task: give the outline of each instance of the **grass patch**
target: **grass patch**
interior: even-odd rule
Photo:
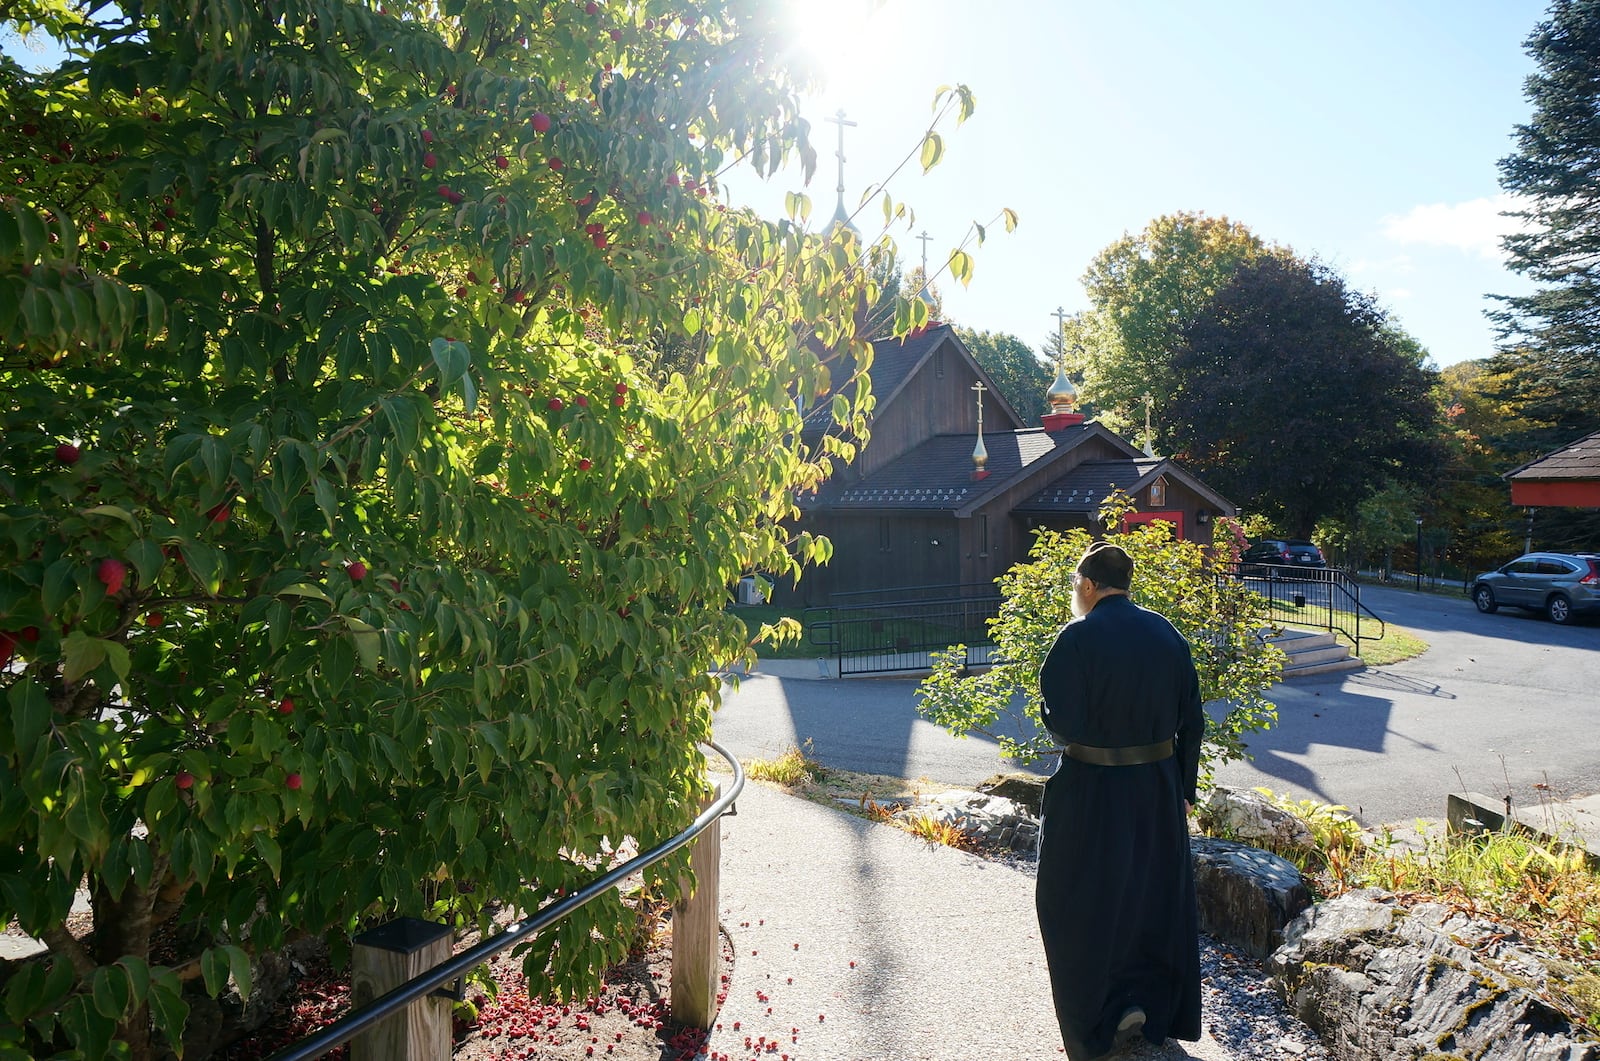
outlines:
[[[825,772],[823,767],[809,756],[813,743],[808,739],[804,748],[793,747],[772,760],[754,759],[745,764],[746,775],[753,779],[771,782],[787,787],[793,787],[821,780]]]
[[[1359,656],[1368,666],[1380,666],[1394,663],[1419,656],[1430,648],[1430,644],[1410,631],[1391,623],[1385,623],[1383,637],[1373,637],[1364,632],[1360,644]],[[1308,630],[1315,632],[1325,632],[1327,628],[1279,621],[1274,624],[1285,629]],[[1352,639],[1338,631],[1332,631],[1337,641],[1356,653],[1356,648]]]
[[[924,815],[911,815],[904,819],[894,817],[894,811],[903,806],[917,803],[925,791],[945,791],[959,786],[941,784],[925,778],[915,780],[834,769],[823,766],[810,756],[812,743],[808,738],[803,747],[792,748],[772,760],[754,759],[744,764],[748,778],[776,784],[809,801],[906,831],[926,842],[964,850],[976,849],[976,842],[958,827]]]
[[[973,839],[955,825],[941,821],[925,815],[915,815],[907,818],[901,826],[914,836],[929,844],[946,846],[961,850],[971,850],[975,845]]]
[[[769,604],[755,605],[730,605],[728,609],[745,623],[748,636],[753,643],[757,657],[767,659],[812,659],[826,656],[826,649],[807,642],[802,609],[781,607]]]

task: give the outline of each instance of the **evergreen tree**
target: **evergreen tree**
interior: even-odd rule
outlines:
[[[1548,19],[1538,25],[1525,44],[1540,69],[1528,78],[1525,91],[1534,111],[1528,123],[1516,126],[1517,151],[1500,162],[1501,185],[1526,205],[1514,215],[1527,221],[1526,230],[1503,240],[1513,269],[1542,285],[1530,295],[1501,298],[1504,307],[1492,314],[1506,342],[1493,367],[1509,376],[1510,397],[1523,406],[1522,414],[1534,421],[1531,432],[1516,440],[1530,456],[1558,447],[1600,427],[1600,216],[1600,0],[1554,0]]]

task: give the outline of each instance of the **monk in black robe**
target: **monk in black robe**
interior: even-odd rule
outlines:
[[[1142,1036],[1158,1044],[1169,1038],[1198,1040],[1201,1028],[1198,918],[1186,819],[1195,798],[1204,719],[1195,668],[1187,641],[1163,616],[1135,605],[1127,594],[1133,562],[1121,547],[1098,541],[1079,562],[1073,590],[1075,619],[1060,632],[1040,671],[1044,724],[1064,744],[1064,755],[1045,788],[1036,905],[1062,1037],[1070,1061],[1087,1061]]]

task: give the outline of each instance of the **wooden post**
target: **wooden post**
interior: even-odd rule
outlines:
[[[400,918],[356,936],[352,959],[352,1004],[358,1007],[448,960],[452,952],[452,932],[450,927],[413,918]],[[452,1054],[451,1020],[452,1006],[450,998],[431,996],[416,1000],[402,1012],[391,1015],[351,1041],[351,1061],[449,1061]]]
[[[720,981],[721,953],[719,933],[720,824],[720,818],[706,828],[690,846],[689,864],[697,883],[694,891],[675,905],[673,918],[670,992],[672,1019],[681,1025],[710,1029],[715,1018]],[[702,810],[721,796],[721,784],[716,782],[702,803]]]

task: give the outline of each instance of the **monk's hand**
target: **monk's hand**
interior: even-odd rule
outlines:
[[[1192,815],[1193,811],[1193,807],[1191,802],[1185,799],[1184,804],[1186,817]]]

